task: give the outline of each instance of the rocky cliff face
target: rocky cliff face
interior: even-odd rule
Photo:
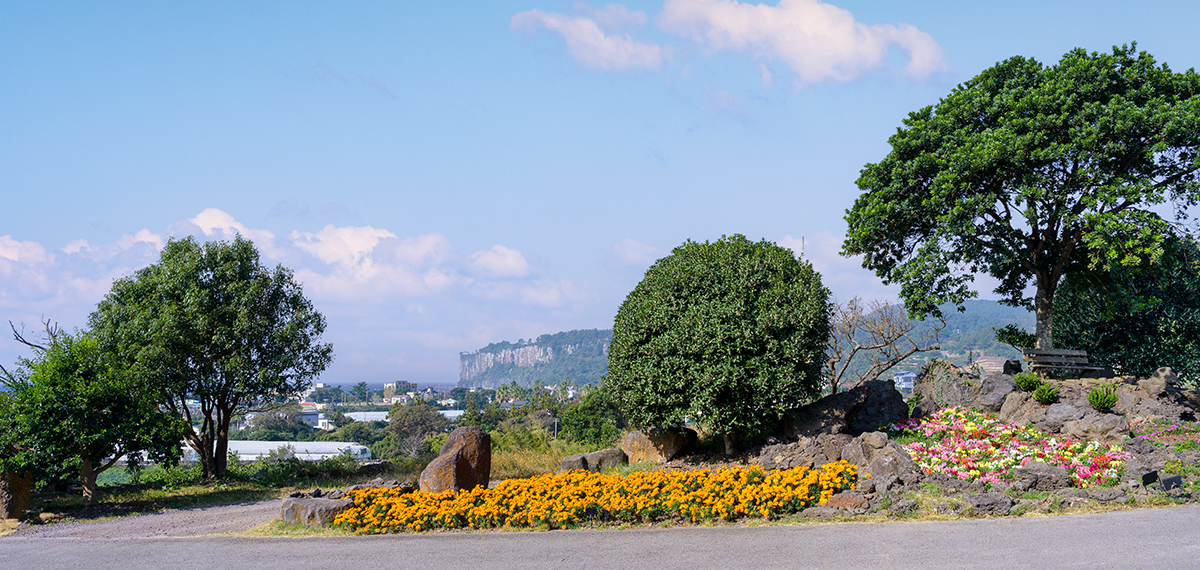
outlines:
[[[512,381],[527,384],[549,385],[557,384],[567,378],[579,383],[597,383],[606,372],[608,348],[612,338],[612,331],[591,329],[570,331],[544,335],[535,340],[493,343],[474,352],[460,354],[460,386],[476,386],[491,387]]]
[[[502,364],[511,364],[517,367],[528,368],[540,363],[550,362],[554,356],[552,348],[535,345],[529,345],[516,348],[502,349],[496,352],[480,352],[472,354],[460,355],[460,381],[468,382],[495,366]]]

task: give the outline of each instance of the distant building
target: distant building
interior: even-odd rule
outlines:
[[[905,371],[894,374],[893,379],[896,389],[905,392],[912,392],[917,374],[910,371]]]
[[[408,393],[417,391],[417,385],[413,383],[405,381],[396,381],[392,382],[384,383],[384,399],[387,399],[395,395]]]

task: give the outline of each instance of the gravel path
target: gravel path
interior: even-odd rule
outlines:
[[[178,509],[127,517],[107,522],[91,523],[73,523],[38,525],[23,525],[10,536],[32,538],[135,538],[158,537],[186,537],[240,533],[266,522],[279,518],[281,511],[281,501],[276,499],[257,502],[249,502]]]

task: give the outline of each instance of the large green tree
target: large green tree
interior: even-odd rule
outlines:
[[[1171,236],[1166,242],[1162,259],[1158,264],[1132,267],[1119,267],[1106,271],[1080,273],[1065,280],[1055,300],[1055,336],[1066,347],[1087,350],[1090,361],[1110,366],[1124,373],[1148,377],[1160,366],[1169,366],[1194,385],[1200,381],[1200,290],[1200,243],[1191,236]]]
[[[10,460],[36,472],[49,473],[71,470],[79,474],[85,504],[97,503],[97,476],[129,455],[140,456],[144,453],[157,462],[171,463],[179,459],[179,441],[184,428],[179,416],[164,411],[159,405],[156,392],[139,385],[126,369],[90,335],[58,332],[44,345],[30,344],[39,351],[33,359],[22,359],[11,373],[4,371],[0,381],[8,390],[0,425],[0,441],[18,454],[9,454]]]
[[[749,435],[769,428],[786,412],[819,394],[825,343],[829,335],[829,293],[809,263],[795,258],[790,250],[765,241],[752,242],[739,234],[710,243],[686,242],[655,263],[619,308],[615,321],[606,386],[614,396],[630,424],[645,428],[667,428],[682,425],[686,419],[724,437],[726,450],[733,453],[738,435]]]
[[[307,298],[289,270],[280,265],[272,269],[260,264],[258,251],[251,242],[238,236],[232,241],[214,241],[201,245],[191,238],[168,241],[158,262],[116,282],[90,318],[91,327],[106,349],[120,355],[131,373],[147,386],[157,390],[163,407],[185,418],[189,427],[184,439],[199,456],[206,479],[225,476],[229,426],[232,418],[293,397],[310,385],[332,360],[332,345],[319,342],[326,321]]]
[[[1133,45],[1098,54],[1075,49],[1050,67],[1026,57],[1009,58],[961,85],[936,104],[910,114],[889,142],[892,150],[881,162],[865,165],[857,184],[864,192],[846,214],[849,228],[843,255],[864,255],[863,264],[888,282],[901,284],[901,295],[912,316],[939,315],[938,304],[960,303],[977,293],[971,289],[974,274],[987,274],[999,280],[996,291],[1010,304],[1035,310],[1037,346],[1052,349],[1053,297],[1063,276],[1081,269],[1152,263],[1161,255],[1163,238],[1170,223],[1156,213],[1167,200],[1184,209],[1199,198],[1200,78],[1193,70],[1176,74]]]

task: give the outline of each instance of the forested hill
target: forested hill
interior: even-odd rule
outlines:
[[[1034,313],[1025,309],[1007,306],[995,301],[983,300],[971,300],[964,303],[965,312],[960,312],[951,305],[943,306],[942,310],[946,317],[947,326],[941,335],[943,351],[949,354],[959,354],[970,351],[989,356],[1001,356],[1007,358],[1019,358],[1019,353],[1013,348],[996,341],[994,330],[1013,323],[1023,330],[1032,331],[1036,321]]]
[[[577,384],[598,384],[607,369],[607,356],[613,333],[609,330],[587,329],[542,335],[535,340],[520,340],[515,343],[504,341],[490,344],[474,352],[460,354],[460,387],[480,386],[491,387],[514,381],[524,384],[551,385],[559,383],[568,378]]]

